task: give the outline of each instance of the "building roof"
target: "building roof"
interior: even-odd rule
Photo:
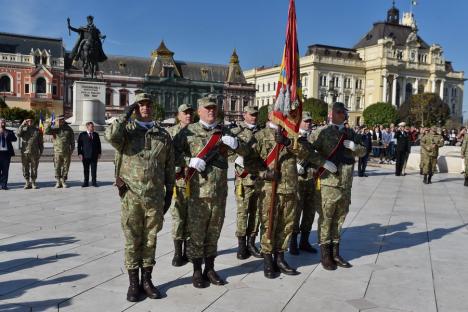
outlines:
[[[38,49],[42,50],[46,50],[50,53],[52,57],[59,58],[64,56],[63,42],[61,38],[54,38],[42,37],[18,34],[0,32],[0,52],[17,54],[18,53],[28,55],[31,53],[31,49],[35,50]]]
[[[340,57],[355,58],[360,59],[360,57],[356,50],[354,49],[340,47],[325,45],[317,44],[312,45],[308,46],[305,56],[308,56],[312,54],[327,55],[333,56],[336,57]]]
[[[374,23],[373,28],[352,48],[357,49],[372,46],[377,44],[378,40],[387,37],[393,38],[397,46],[404,46],[409,35],[413,32],[413,28],[409,26],[398,24],[383,22]],[[418,36],[418,41],[421,45],[421,48],[428,49],[429,45],[423,40]]]
[[[107,60],[99,65],[100,70],[101,70],[107,75],[119,75],[137,77],[144,77],[148,73],[151,63],[151,58],[145,57],[127,56],[113,55],[109,55]]]
[[[192,80],[207,81],[215,81],[222,82],[226,81],[228,74],[229,69],[228,65],[224,65],[204,63],[192,62],[179,61],[175,61],[176,64],[182,76],[186,79]]]

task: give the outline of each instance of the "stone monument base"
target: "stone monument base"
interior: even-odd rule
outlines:
[[[94,122],[96,131],[103,131],[105,127],[105,105],[106,83],[98,81],[76,81],[73,86],[73,116],[67,120],[74,131],[82,131],[86,130],[86,122]]]

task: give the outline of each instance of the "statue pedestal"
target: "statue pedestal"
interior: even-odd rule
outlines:
[[[86,130],[86,122],[94,122],[96,131],[100,131],[104,130],[105,120],[105,106],[106,84],[105,82],[90,81],[76,81],[73,86],[73,117],[70,119],[72,128],[77,131],[82,131]]]

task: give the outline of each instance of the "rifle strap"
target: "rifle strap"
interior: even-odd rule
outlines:
[[[343,133],[340,138],[338,143],[337,144],[333,149],[326,159],[327,161],[333,158],[336,154],[339,148],[343,143],[345,139],[345,134]],[[322,176],[325,171],[325,169],[322,165],[317,171],[314,177],[316,181],[319,181],[321,176]]]
[[[218,143],[221,140],[222,134],[221,132],[216,132],[212,134],[212,135],[205,146],[202,149],[196,156],[196,158],[202,158],[206,156]],[[187,169],[187,173],[185,177],[185,181],[188,183],[196,172],[196,169],[190,167]]]

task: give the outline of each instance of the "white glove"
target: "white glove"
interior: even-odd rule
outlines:
[[[224,144],[234,150],[237,149],[238,145],[238,139],[231,136],[224,135],[221,139],[223,143]]]
[[[343,145],[347,148],[353,151],[355,151],[356,147],[354,142],[350,140],[344,140]]]
[[[327,160],[324,164],[323,167],[325,169],[332,173],[336,173],[337,172],[337,168],[335,164],[332,162]]]
[[[305,168],[299,164],[297,164],[297,171],[298,175],[303,175],[305,172]]]
[[[242,156],[238,156],[235,160],[234,163],[239,166],[243,168],[244,168],[244,158]]]
[[[196,158],[191,158],[189,163],[189,167],[196,169],[198,172],[202,172],[204,171],[206,167],[206,163],[203,159],[194,157]]]

